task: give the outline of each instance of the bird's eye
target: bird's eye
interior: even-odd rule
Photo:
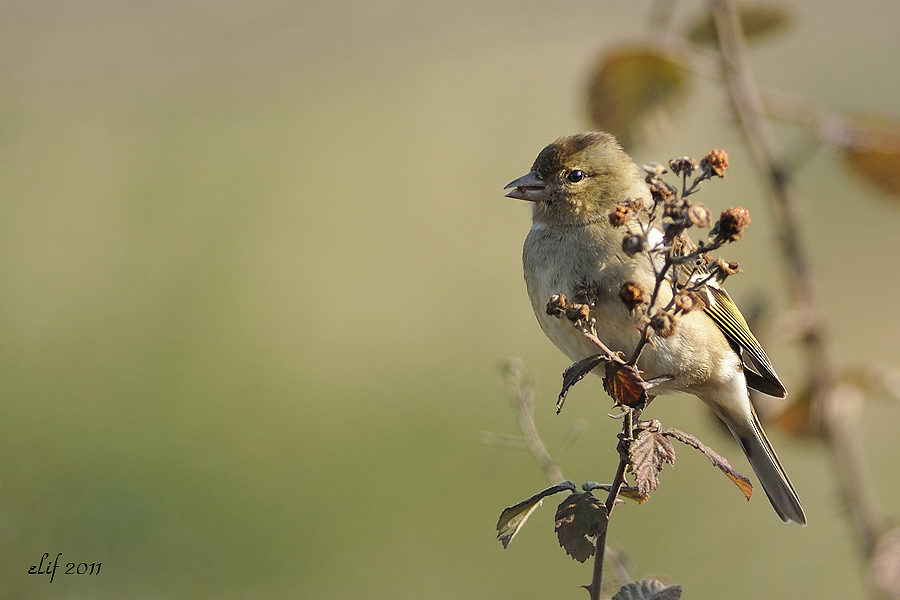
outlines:
[[[584,172],[580,170],[572,170],[567,176],[568,180],[573,183],[577,183],[583,180],[585,176]]]

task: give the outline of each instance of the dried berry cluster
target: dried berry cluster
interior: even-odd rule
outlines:
[[[566,296],[562,294],[552,296],[546,307],[547,314],[560,318],[564,317],[570,321],[578,325],[584,324],[590,326],[590,311],[591,307],[588,303],[569,302]]]

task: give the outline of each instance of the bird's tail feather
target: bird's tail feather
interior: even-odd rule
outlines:
[[[806,518],[797,494],[779,461],[760,423],[755,411],[751,405],[752,427],[745,431],[739,432],[732,429],[732,432],[739,443],[777,514],[785,522],[793,521],[805,526]]]

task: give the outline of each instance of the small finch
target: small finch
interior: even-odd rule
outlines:
[[[609,217],[616,207],[638,198],[652,198],[642,171],[621,148],[613,136],[600,132],[588,132],[560,138],[541,150],[530,172],[507,185],[509,197],[533,202],[533,224],[524,244],[523,262],[527,289],[535,314],[546,335],[574,362],[596,354],[598,350],[569,322],[547,313],[547,301],[555,295],[575,296],[577,289],[589,288],[596,291],[596,300],[590,311],[599,338],[614,351],[632,355],[639,341],[645,316],[621,298],[625,283],[644,290],[654,290],[655,278],[648,258],[640,253],[641,238],[631,245],[626,241],[639,232],[638,214],[625,224]],[[805,525],[806,518],[796,493],[763,430],[749,397],[748,386],[778,398],[788,394],[766,355],[735,304],[715,280],[708,281],[696,309],[681,311],[673,328],[659,318],[660,333],[644,351],[637,365],[646,379],[668,380],[654,388],[654,395],[681,391],[693,394],[706,403],[728,427],[743,450],[779,518]],[[655,308],[666,305],[671,298],[670,286],[662,285]]]

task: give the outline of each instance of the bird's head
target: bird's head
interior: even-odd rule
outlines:
[[[585,132],[559,138],[542,150],[536,159],[530,172],[508,184],[504,189],[512,189],[506,196],[534,202],[534,221],[548,224],[577,226],[595,222],[606,217],[616,204],[630,197],[649,195],[637,167],[611,134],[601,132]]]

